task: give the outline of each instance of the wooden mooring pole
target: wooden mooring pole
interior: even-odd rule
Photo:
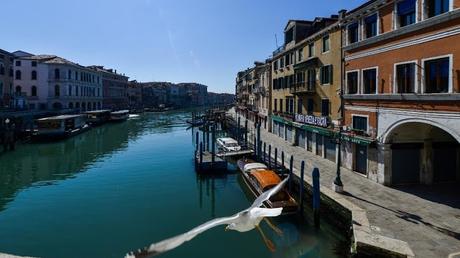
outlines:
[[[292,187],[293,167],[294,157],[292,154],[290,158],[289,175],[289,183],[288,181],[289,185],[289,192],[292,192]]]
[[[276,148],[275,147],[274,160],[274,168],[277,169],[277,161],[278,155],[277,157],[278,153],[278,149]]]
[[[263,145],[263,162],[266,162],[266,142],[264,142]]]
[[[319,170],[318,168],[314,168],[312,172],[313,184],[313,203],[314,219],[314,223],[316,227],[319,227],[320,223],[320,175]]]
[[[212,139],[211,143],[212,157],[212,164],[214,164],[215,160],[215,142],[216,126],[214,123],[212,126]]]
[[[302,161],[301,164],[301,169],[300,186],[300,202],[299,207],[301,216],[303,216],[303,211],[304,193],[304,175],[305,161]]]
[[[270,170],[271,168],[271,145],[269,145],[268,152],[268,163]]]

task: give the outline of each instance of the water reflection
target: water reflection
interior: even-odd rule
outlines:
[[[14,152],[0,154],[0,211],[5,209],[6,204],[13,199],[19,190],[32,186],[39,187],[51,185],[58,181],[73,178],[76,174],[87,170],[89,166],[97,165],[98,161],[103,160],[116,153],[125,150],[130,142],[134,142],[143,135],[148,134],[169,133],[175,128],[184,126],[183,122],[188,117],[186,113],[173,112],[167,113],[146,114],[139,118],[129,120],[122,123],[108,124],[94,128],[89,131],[66,140],[52,143],[28,144],[22,145]]]

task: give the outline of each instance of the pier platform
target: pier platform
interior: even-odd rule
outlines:
[[[228,164],[226,160],[221,158],[216,155],[214,157],[214,162],[213,159],[213,154],[207,151],[203,152],[200,156],[200,152],[196,152],[195,157],[195,168],[198,173],[209,174],[218,174],[225,173],[227,170],[227,166]]]

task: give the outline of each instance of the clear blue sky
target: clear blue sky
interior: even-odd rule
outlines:
[[[15,0],[2,2],[2,20],[7,22],[3,24],[0,48],[10,51],[22,50],[37,54],[55,54],[84,65],[97,64],[116,69],[139,81],[199,82],[209,86],[209,91],[222,92],[233,92],[236,72],[252,65],[255,60],[265,60],[276,47],[275,34],[277,34],[280,45],[283,40],[283,29],[289,19],[312,19],[317,16],[329,16],[337,13],[341,9],[351,9],[365,2],[365,0],[198,0],[80,0],[76,1],[54,0]]]

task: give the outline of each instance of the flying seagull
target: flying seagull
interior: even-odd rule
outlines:
[[[265,201],[269,200],[272,196],[280,191],[288,181],[289,177],[288,177],[276,186],[260,195],[249,208],[238,213],[230,217],[216,218],[193,229],[183,234],[152,244],[149,246],[127,254],[124,258],[134,258],[149,257],[158,255],[173,249],[183,244],[184,242],[189,241],[201,233],[205,231],[220,225],[227,225],[226,230],[234,230],[240,232],[247,232],[259,227],[259,223],[266,217],[276,217],[282,214],[282,208],[260,208]]]

